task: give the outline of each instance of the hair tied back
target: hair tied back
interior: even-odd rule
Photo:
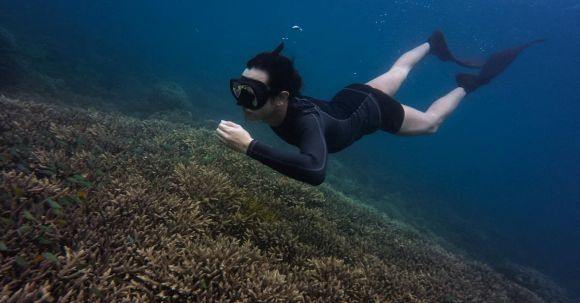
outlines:
[[[271,52],[276,55],[280,55],[280,54],[282,51],[284,47],[284,43],[283,41]]]

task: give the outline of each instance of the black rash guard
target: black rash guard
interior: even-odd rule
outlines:
[[[278,171],[292,178],[314,185],[320,185],[324,180],[326,171],[327,155],[344,149],[363,136],[374,132],[379,129],[394,133],[398,132],[402,123],[404,116],[402,105],[381,91],[364,84],[354,84],[346,87],[342,90],[328,102],[304,96],[295,97],[290,100],[285,118],[281,125],[270,128],[286,142],[299,148],[300,153],[277,150],[254,139],[250,144],[247,151],[247,155]]]

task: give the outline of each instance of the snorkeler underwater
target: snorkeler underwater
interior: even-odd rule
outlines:
[[[298,147],[301,152],[291,154],[271,148],[252,138],[248,132],[236,123],[222,120],[216,130],[218,137],[227,145],[259,161],[292,178],[315,185],[321,184],[325,178],[327,154],[340,151],[365,135],[381,130],[403,136],[430,135],[436,132],[444,121],[455,109],[467,94],[488,83],[508,67],[522,50],[535,43],[542,42],[538,40],[495,53],[482,65],[468,64],[454,57],[448,48],[443,35],[440,31],[435,31],[426,42],[403,54],[388,71],[364,84],[351,84],[340,91],[328,102],[300,95],[302,80],[289,58],[280,54],[284,46],[283,42],[271,52],[260,53],[248,61],[240,79],[230,80],[230,90],[248,119],[259,119],[266,123],[285,141]],[[398,102],[393,98],[413,67],[430,52],[444,61],[453,60],[461,65],[481,69],[480,74],[457,74],[457,88],[437,100],[424,112]]]
[[[580,78],[579,10],[575,0],[522,2],[468,0],[459,7],[451,1],[295,1],[291,3],[258,2],[107,2],[102,1],[0,1],[0,302],[578,302],[580,298],[580,185],[580,148],[576,84]]]

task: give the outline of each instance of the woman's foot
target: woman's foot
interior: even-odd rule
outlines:
[[[436,56],[443,61],[453,60],[453,56],[448,47],[442,32],[438,31],[434,31],[428,39],[428,42],[430,46],[430,53]]]

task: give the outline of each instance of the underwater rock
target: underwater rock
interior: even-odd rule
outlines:
[[[14,37],[9,31],[2,27],[0,27],[0,52],[2,52],[6,50],[14,50],[16,47],[16,43]]]
[[[45,93],[56,95],[57,93],[68,89],[65,80],[58,78],[54,78],[47,75],[42,74],[38,73],[35,78],[38,82],[36,85],[36,90],[40,92]]]
[[[23,69],[21,63],[17,59],[16,55],[17,45],[13,36],[9,31],[2,27],[0,27],[0,90],[17,84],[21,81],[22,77],[21,77]]]
[[[191,105],[189,101],[189,98],[185,90],[178,84],[174,82],[165,81],[159,83],[155,86],[148,99],[149,105],[148,111],[158,111],[180,109],[190,109]]]

